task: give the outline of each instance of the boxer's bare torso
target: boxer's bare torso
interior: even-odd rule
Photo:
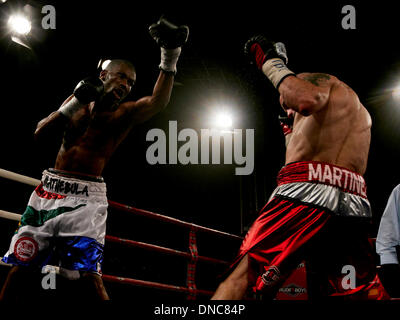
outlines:
[[[44,140],[47,134],[51,134],[50,127],[65,127],[62,142],[57,155],[54,168],[60,170],[86,175],[97,176],[101,176],[104,168],[113,153],[134,126],[151,118],[165,107],[169,101],[173,83],[174,76],[168,73],[161,72],[154,89],[152,96],[147,96],[135,101],[128,101],[113,107],[108,106],[104,107],[98,105],[94,102],[84,106],[73,115],[65,125],[65,117],[58,111],[54,112],[44,119],[40,121],[35,132],[35,136],[41,136]],[[63,105],[69,102],[74,96],[71,96],[64,101]]]
[[[130,118],[126,103],[121,104],[118,109],[112,112],[94,112],[94,102],[75,113],[65,130],[63,140],[56,159],[55,168],[66,171],[84,173],[92,175],[100,176],[107,162],[115,150],[127,134],[131,126],[132,122],[126,121]]]
[[[370,142],[370,138],[371,118],[368,112],[360,102],[356,93],[345,84],[333,76],[325,74],[304,73],[297,75],[298,78],[306,80],[322,90],[322,94],[326,96],[324,104],[319,110],[309,115],[305,116],[297,112],[295,114],[293,132],[287,145],[286,159],[286,163],[298,161],[321,161],[344,167],[364,175],[366,169]]]

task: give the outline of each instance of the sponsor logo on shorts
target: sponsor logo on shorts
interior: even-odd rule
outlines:
[[[46,176],[43,182],[43,186],[47,189],[52,191],[56,193],[62,193],[68,195],[68,194],[73,195],[84,195],[89,198],[88,187],[87,185],[86,185],[73,182],[69,182],[61,179],[55,178],[51,178],[47,176]]]
[[[275,266],[271,266],[261,277],[262,280],[265,285],[270,286],[274,284],[278,281],[280,277],[280,273],[279,269]]]
[[[304,288],[292,283],[293,284],[290,284],[285,287],[279,289],[279,292],[287,295],[293,297],[299,296],[299,295],[307,293],[307,292],[306,288]]]
[[[14,254],[17,259],[23,262],[28,262],[35,258],[38,252],[38,245],[36,241],[33,238],[29,237],[22,237],[16,241],[14,248]]]

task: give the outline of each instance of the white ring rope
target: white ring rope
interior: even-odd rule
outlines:
[[[40,180],[29,177],[9,171],[8,170],[0,169],[0,177],[4,178],[25,184],[30,185],[35,187],[41,183],[41,181]],[[0,210],[0,218],[4,218],[9,220],[20,221],[22,215],[15,213],[10,212],[8,211]],[[2,256],[1,258],[0,256],[0,265],[5,266],[12,266],[1,261]]]
[[[35,186],[35,187],[39,185],[41,182],[40,180],[36,179],[26,176],[9,171],[2,169],[0,169],[0,177],[15,181],[29,185]]]
[[[10,220],[19,221],[21,220],[21,217],[22,215],[15,213],[10,212],[2,210],[0,210],[0,217],[3,218]]]
[[[40,180],[36,179],[26,176],[9,171],[8,170],[0,169],[0,177],[4,178],[18,182],[36,187],[36,186],[40,184],[41,182]],[[20,221],[21,219],[21,215],[19,214],[14,213],[2,210],[0,210],[0,217],[3,218],[16,221]]]
[[[4,263],[2,260],[3,257],[0,257],[0,266],[4,266],[11,267],[13,266],[10,264]]]

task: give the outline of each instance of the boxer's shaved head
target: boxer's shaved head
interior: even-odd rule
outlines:
[[[110,60],[110,62],[105,66],[104,70],[110,71],[114,71],[116,68],[120,68],[121,66],[125,66],[129,68],[134,72],[136,73],[136,69],[133,64],[129,61],[124,59],[112,59],[114,60]]]
[[[123,59],[113,59],[108,62],[103,68],[104,68],[100,73],[100,79],[103,80],[105,93],[113,93],[115,97],[117,97],[120,103],[129,93],[134,85],[136,81],[136,70],[134,66],[130,61]]]

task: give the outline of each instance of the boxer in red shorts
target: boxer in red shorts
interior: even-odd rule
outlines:
[[[231,300],[244,298],[249,289],[264,296],[273,298],[280,286],[301,260],[305,260],[308,274],[309,298],[333,296],[367,299],[383,299],[388,297],[377,276],[373,249],[368,237],[368,227],[371,221],[371,211],[363,175],[366,170],[371,134],[371,117],[353,90],[332,75],[317,73],[295,74],[287,68],[287,56],[284,44],[270,42],[263,36],[255,36],[245,44],[245,52],[256,66],[264,73],[280,93],[280,103],[293,122],[292,126],[284,126],[287,147],[285,165],[278,174],[276,189],[245,237],[236,260],[231,267],[232,272],[218,287],[212,299]],[[349,266],[355,270],[355,283],[345,286],[343,268]]]

